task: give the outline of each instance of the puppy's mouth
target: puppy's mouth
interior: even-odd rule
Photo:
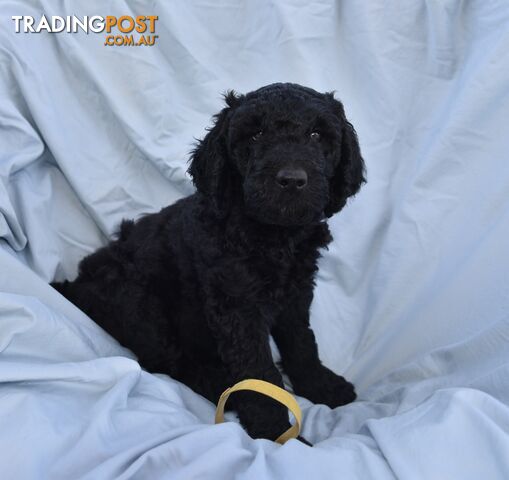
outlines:
[[[286,226],[304,226],[319,220],[322,216],[307,209],[299,209],[289,206],[283,206],[280,208],[272,208],[268,207],[261,209],[245,209],[248,215],[261,223],[273,225]]]
[[[248,183],[244,185],[244,199],[245,211],[247,215],[261,223],[282,226],[303,226],[322,220],[325,204],[325,196],[321,194],[320,189],[311,189],[305,192],[282,192],[277,189],[262,183],[257,185]]]

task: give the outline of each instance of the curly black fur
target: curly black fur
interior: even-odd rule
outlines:
[[[342,105],[329,93],[323,94],[295,84],[273,84],[244,95],[226,94],[226,106],[215,118],[215,124],[193,152],[189,170],[197,189],[196,193],[136,222],[123,221],[117,238],[81,262],[77,280],[53,285],[112,335],[137,355],[142,366],[151,372],[163,372],[184,383],[213,402],[217,401],[222,391],[242,379],[259,378],[283,387],[281,375],[273,362],[269,345],[269,335],[273,336],[282,356],[282,367],[291,380],[295,393],[334,408],[355,400],[353,385],[320,364],[314,335],[309,325],[309,314],[319,253],[332,239],[325,220],[344,206],[348,197],[356,193],[364,181],[364,166],[354,128],[346,119]],[[256,393],[243,392],[233,395],[230,403],[251,436],[274,439],[290,425],[284,406]]]

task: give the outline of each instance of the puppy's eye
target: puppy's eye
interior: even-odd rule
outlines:
[[[256,141],[260,139],[263,134],[263,131],[261,130],[256,133],[256,134],[252,136],[252,140]]]
[[[315,131],[313,131],[312,133],[311,131],[310,137],[311,139],[316,141],[320,140],[321,136],[319,132]]]

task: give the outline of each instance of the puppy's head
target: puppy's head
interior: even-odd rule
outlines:
[[[198,190],[210,200],[220,215],[225,215],[233,203],[241,205],[247,215],[263,223],[287,226],[305,225],[333,215],[345,205],[347,198],[355,194],[364,181],[364,166],[355,131],[346,118],[342,104],[330,93],[321,94],[311,89],[294,84],[273,84],[244,95],[229,93],[225,96],[226,106],[215,118],[215,124],[193,151],[189,171]]]

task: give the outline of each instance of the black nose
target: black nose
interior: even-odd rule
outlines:
[[[298,189],[302,189],[306,186],[308,179],[307,173],[302,169],[282,169],[277,173],[276,178],[277,183],[279,184],[281,188],[288,189],[294,188]]]

